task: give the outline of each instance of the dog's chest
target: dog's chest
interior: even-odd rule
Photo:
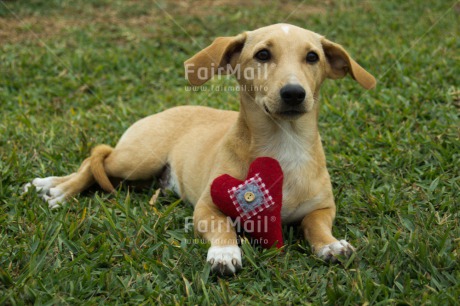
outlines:
[[[319,201],[318,197],[314,197],[314,191],[317,187],[316,168],[316,162],[310,152],[305,140],[295,135],[283,135],[286,137],[276,137],[269,142],[259,152],[260,156],[269,156],[276,159],[280,164],[284,174],[283,187],[283,204],[281,214],[284,222],[296,222],[317,205]]]
[[[308,151],[307,143],[305,137],[294,133],[290,127],[286,126],[281,126],[279,130],[269,136],[261,137],[255,147],[256,149],[255,156],[268,156],[278,160],[283,169],[283,172],[290,172],[298,168],[298,166],[307,164],[312,158]]]
[[[283,222],[290,223],[299,221],[308,213],[314,210],[321,201],[321,198],[315,195],[318,188],[318,182],[310,170],[310,164],[304,164],[302,165],[298,164],[297,167],[288,166],[284,171],[283,192],[283,201],[281,215]]]

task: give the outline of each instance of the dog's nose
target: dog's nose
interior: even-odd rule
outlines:
[[[306,93],[303,87],[299,85],[289,84],[284,86],[283,86],[280,91],[280,95],[284,103],[293,106],[301,104],[304,100],[306,95]]]

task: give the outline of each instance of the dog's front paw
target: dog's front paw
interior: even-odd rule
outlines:
[[[207,262],[211,263],[211,271],[220,275],[232,275],[241,270],[242,266],[241,251],[238,246],[213,246],[209,248],[207,256]]]
[[[324,246],[320,248],[317,252],[317,256],[326,261],[331,262],[338,262],[340,258],[347,259],[352,255],[355,250],[354,247],[345,240],[340,240]]]

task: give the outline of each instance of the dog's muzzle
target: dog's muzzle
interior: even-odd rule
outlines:
[[[278,115],[287,119],[295,119],[306,113],[305,104],[306,93],[305,89],[301,86],[297,84],[289,84],[284,86],[280,90],[280,95],[282,103],[281,107],[277,113]]]
[[[283,86],[280,91],[281,101],[282,99],[283,103],[289,106],[294,107],[292,106],[297,106],[304,102],[306,96],[306,92],[304,88],[302,86],[295,84],[290,84]]]

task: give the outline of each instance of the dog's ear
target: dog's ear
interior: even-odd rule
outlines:
[[[244,33],[231,37],[219,37],[214,40],[212,44],[195,55],[184,63],[186,75],[186,77],[192,85],[201,85],[213,77],[216,73],[227,74],[230,72],[231,68],[235,67],[237,60],[246,40],[246,33]]]
[[[332,42],[324,38],[322,38],[321,42],[327,59],[328,65],[328,70],[327,77],[334,79],[342,78],[348,73],[362,86],[366,89],[370,89],[376,86],[376,82],[375,78],[350,57],[349,55],[341,45]]]

